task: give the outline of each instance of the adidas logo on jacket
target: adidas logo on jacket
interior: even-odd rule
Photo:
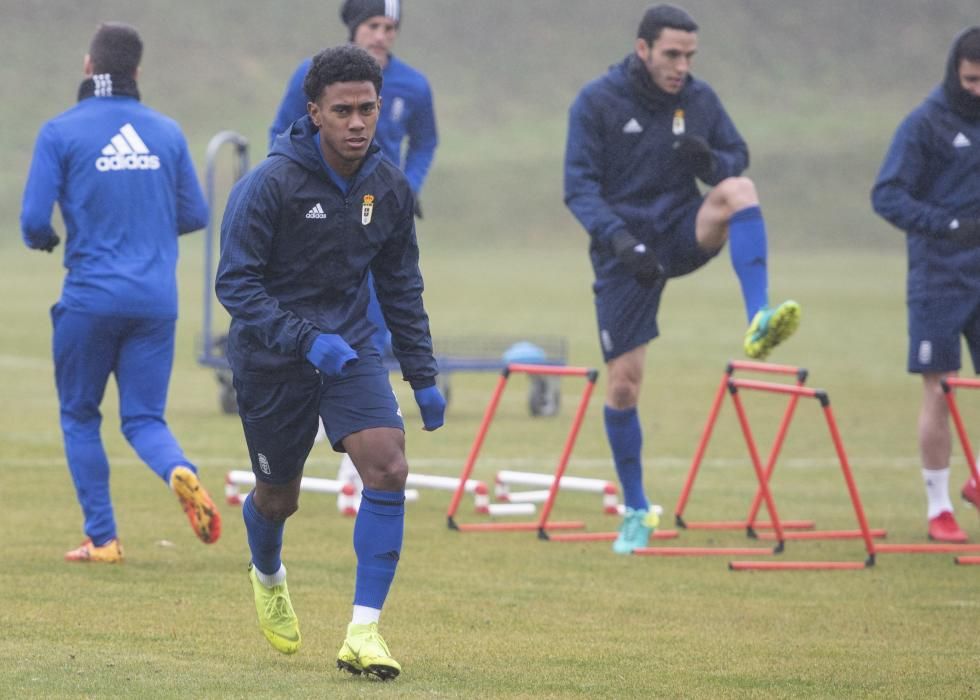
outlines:
[[[102,156],[97,159],[95,163],[97,169],[101,172],[125,170],[156,170],[160,168],[160,162],[159,157],[150,153],[149,149],[131,124],[127,122],[102,150]]]

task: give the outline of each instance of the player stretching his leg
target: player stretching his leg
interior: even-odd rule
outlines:
[[[650,7],[641,19],[633,51],[605,75],[585,85],[571,107],[565,162],[565,203],[591,236],[590,254],[595,274],[594,290],[600,340],[608,374],[605,413],[606,430],[627,509],[614,552],[626,554],[646,544],[657,522],[644,491],[641,460],[642,430],[637,412],[647,344],[658,336],[657,313],[666,280],[692,272],[707,263],[729,241],[732,264],[740,284],[749,326],[742,345],[749,358],[762,359],[796,330],[801,315],[798,303],[791,301],[769,307],[766,228],[754,182],[740,174],[748,165],[747,147],[710,86],[689,73],[698,45],[698,26],[686,11],[668,4]],[[702,197],[697,179],[712,188]]]

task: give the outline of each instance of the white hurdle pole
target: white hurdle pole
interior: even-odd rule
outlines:
[[[534,503],[496,503],[487,505],[485,510],[478,510],[478,512],[491,516],[502,516],[533,515],[536,511],[536,507]]]
[[[353,488],[353,501],[343,494],[338,495],[338,508],[347,514],[355,514],[360,502],[361,490],[363,486],[357,470],[349,456],[345,453],[338,470],[338,481],[351,484]],[[417,489],[427,489],[455,491],[459,483],[459,479],[454,477],[428,475],[409,472],[406,479],[406,489],[418,493]],[[465,484],[465,491],[474,495],[477,512],[484,512],[489,503],[488,487],[481,481],[470,479]]]
[[[464,486],[464,491],[474,495],[475,511],[480,514],[495,516],[522,515],[534,514],[536,508],[533,503],[509,504],[510,503],[490,504],[489,491],[484,482],[468,478]],[[419,488],[429,488],[456,492],[460,479],[453,477],[437,476],[409,473],[406,484]]]
[[[355,500],[358,495],[353,484],[331,479],[303,476],[300,485],[301,491],[320,493],[338,494],[344,498],[344,506],[338,497],[338,507],[344,515],[356,514]],[[240,487],[253,488],[256,481],[254,472],[241,470],[231,470],[226,474],[225,485],[226,502],[231,505],[241,505],[247,494],[240,491]],[[406,501],[417,501],[419,497],[418,490],[408,489],[405,493]]]
[[[497,473],[495,481],[495,498],[506,503],[525,503],[542,502],[546,500],[554,478],[554,474],[502,470]],[[612,482],[600,479],[570,476],[566,475],[561,478],[558,488],[573,491],[603,494],[603,512],[607,514],[621,514],[621,509],[618,500],[618,489]],[[511,485],[548,487],[548,489],[513,492],[509,489]]]

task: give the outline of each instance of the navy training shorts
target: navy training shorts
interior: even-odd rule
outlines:
[[[605,362],[647,343],[659,335],[657,315],[665,282],[649,288],[639,285],[632,276],[623,271],[597,280],[593,287],[598,325],[600,344]],[[699,198],[690,203],[676,226],[658,238],[650,247],[666,270],[668,278],[679,277],[699,269],[717,255],[719,251],[706,252],[698,244],[696,238],[696,218],[702,202]]]
[[[909,301],[907,305],[909,342],[908,369],[909,373],[943,373],[956,371],[961,368],[961,335],[965,338],[972,360],[975,372],[980,371],[980,298],[975,293],[958,298],[932,299]]]
[[[299,476],[313,445],[321,417],[329,440],[335,451],[343,452],[342,440],[348,435],[370,428],[388,427],[404,430],[400,409],[391,387],[387,370],[383,366],[379,355],[374,350],[361,350],[359,360],[339,377],[323,378],[319,374],[283,381],[270,382],[234,380],[240,415],[253,470],[257,479],[270,484],[284,484]]]

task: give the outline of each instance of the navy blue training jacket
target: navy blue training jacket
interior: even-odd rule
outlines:
[[[965,292],[980,292],[980,247],[963,247],[943,237],[953,220],[962,217],[980,217],[980,120],[967,120],[953,110],[941,84],[899,125],[872,190],[872,205],[878,214],[907,233],[908,266],[907,293],[908,300],[958,297]],[[958,84],[958,67],[950,59],[947,63],[947,80],[954,78]]]
[[[315,372],[305,357],[318,333],[340,334],[356,351],[372,351],[371,336],[375,329],[366,316],[369,294],[367,279],[368,268],[373,272],[377,294],[392,336],[392,348],[406,378],[416,389],[432,385],[437,374],[427,316],[422,303],[423,282],[418,265],[419,254],[414,225],[414,196],[403,174],[382,156],[374,144],[345,195],[327,174],[314,139],[315,129],[307,116],[277,138],[270,156],[237,183],[230,194],[221,229],[221,252],[216,281],[217,296],[232,317],[227,355],[235,375],[254,380],[279,380]]]
[[[651,111],[636,100],[627,71],[628,58],[583,87],[570,109],[564,175],[564,201],[591,237],[591,253],[597,276],[613,272],[616,264],[609,242],[617,231],[626,230],[640,240],[649,244],[676,224],[688,203],[702,199],[695,178],[675,166],[673,154],[675,107]],[[739,175],[748,165],[747,147],[713,90],[707,83],[691,77],[678,95],[677,109],[683,109],[684,133],[703,137],[712,148],[717,164],[709,184],[713,185],[728,177]]]

